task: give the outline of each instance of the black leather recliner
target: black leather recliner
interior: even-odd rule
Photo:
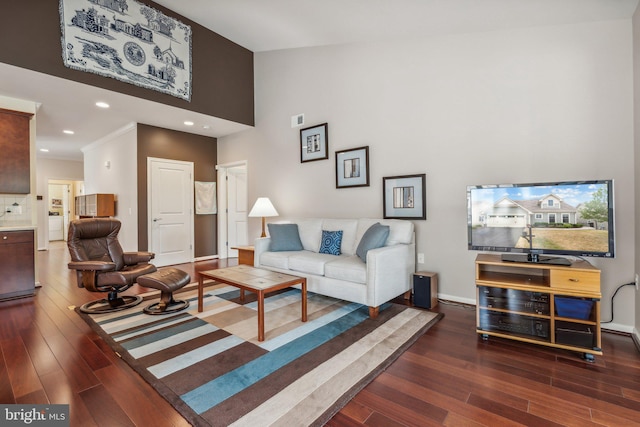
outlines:
[[[81,311],[87,313],[102,313],[120,310],[135,306],[141,302],[142,298],[138,296],[123,296],[117,295],[130,288],[136,281],[139,276],[155,272],[156,267],[148,262],[155,257],[152,252],[123,252],[117,238],[121,225],[119,220],[112,218],[91,218],[70,221],[67,244],[72,260],[67,267],[77,271],[78,286],[93,292],[108,292],[107,298],[87,303],[80,307]]]

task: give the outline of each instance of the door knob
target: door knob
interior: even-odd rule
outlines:
[[[157,222],[158,221],[163,219],[161,218],[153,218],[153,222]]]

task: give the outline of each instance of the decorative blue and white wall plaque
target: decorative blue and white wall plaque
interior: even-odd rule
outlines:
[[[60,11],[62,38],[62,54],[65,67],[94,73],[165,93],[190,101],[191,97],[191,27],[157,10],[135,0],[60,0]]]

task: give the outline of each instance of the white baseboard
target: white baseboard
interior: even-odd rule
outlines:
[[[211,256],[207,256],[194,258],[194,260],[193,262],[205,261],[208,260],[217,259],[220,257],[217,255],[213,255]]]
[[[634,342],[639,353],[640,351],[640,333],[635,327],[631,335]]]
[[[439,292],[437,296],[439,300],[440,299],[453,302],[471,305],[474,306],[476,305],[476,299],[461,298],[457,296],[449,295],[440,293]]]
[[[623,333],[632,334],[634,330],[635,329],[631,326],[614,323],[601,323],[601,329],[604,331],[609,330]]]

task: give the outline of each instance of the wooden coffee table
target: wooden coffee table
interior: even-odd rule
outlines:
[[[198,313],[203,311],[204,278],[207,278],[236,287],[240,289],[240,300],[244,302],[244,291],[253,292],[257,294],[258,309],[258,341],[264,341],[264,298],[267,293],[287,288],[297,284],[301,284],[301,300],[302,310],[301,321],[307,322],[307,297],[306,278],[275,272],[268,270],[245,265],[237,265],[237,266],[213,270],[199,271],[197,273],[199,277],[198,284]]]

